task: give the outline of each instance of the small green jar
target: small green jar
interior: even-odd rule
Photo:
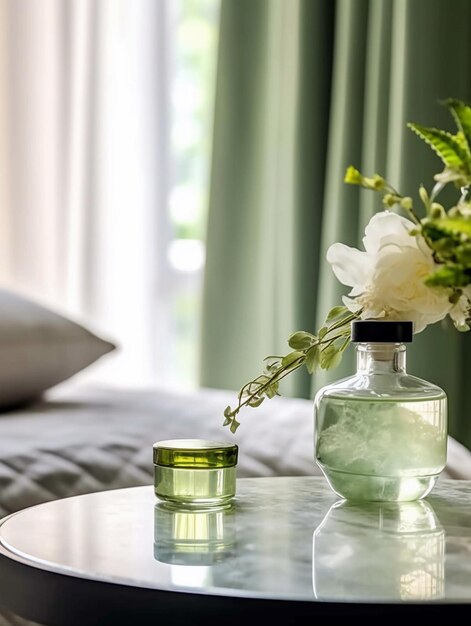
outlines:
[[[236,469],[238,453],[238,446],[234,444],[195,439],[183,439],[179,440],[168,440],[155,443],[153,447],[154,479],[154,487],[156,496],[161,500],[187,506],[209,507],[223,505],[234,497],[236,488]]]

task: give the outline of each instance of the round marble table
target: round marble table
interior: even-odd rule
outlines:
[[[452,613],[471,601],[471,481],[442,481],[425,501],[410,503],[357,505],[338,500],[321,477],[243,479],[238,482],[237,498],[231,508],[210,511],[171,509],[156,501],[151,487],[117,490],[69,498],[35,506],[5,518],[0,525],[0,604],[24,617],[48,624],[144,624],[167,618],[174,624],[240,623],[244,619],[287,624],[318,616],[361,616],[375,620],[382,615]]]

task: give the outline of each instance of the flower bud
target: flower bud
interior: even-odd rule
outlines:
[[[403,197],[400,202],[400,206],[404,209],[407,210],[412,210],[413,206],[413,203],[412,198],[408,197]]]
[[[439,219],[445,217],[445,211],[442,205],[441,205],[437,203],[432,203],[431,207],[431,211],[430,213],[432,218],[435,219]]]
[[[373,186],[375,190],[382,190],[385,186],[385,182],[384,178],[377,174],[375,174],[372,179],[372,186]]]
[[[419,192],[419,194],[420,198],[425,206],[428,207],[430,200],[429,202],[429,197],[427,191],[423,185],[420,185]]]
[[[399,197],[390,193],[388,193],[384,195],[383,199],[383,203],[385,206],[390,207],[394,206],[400,199]]]
[[[346,183],[353,184],[357,184],[361,185],[363,181],[363,177],[359,171],[355,168],[353,166],[349,166],[346,171],[344,179],[345,184]]]

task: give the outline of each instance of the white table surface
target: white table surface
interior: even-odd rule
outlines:
[[[236,499],[232,508],[226,510],[204,511],[171,510],[157,503],[152,486],[112,491],[69,498],[36,506],[5,518],[0,527],[0,548],[2,555],[35,568],[91,580],[110,582],[144,588],[238,597],[363,603],[380,602],[471,602],[471,481],[442,480],[426,500],[412,503],[357,505],[339,501],[322,478],[311,477],[239,479]]]

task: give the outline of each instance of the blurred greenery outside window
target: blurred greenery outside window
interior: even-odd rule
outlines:
[[[208,197],[217,52],[220,0],[175,0],[171,4],[173,12],[174,38],[171,48],[170,107],[170,121],[171,181],[168,202],[168,231],[166,257],[168,281],[167,285],[169,338],[165,350],[165,367],[159,368],[159,382],[181,386],[196,386],[201,315],[201,293],[205,256],[205,237]]]

